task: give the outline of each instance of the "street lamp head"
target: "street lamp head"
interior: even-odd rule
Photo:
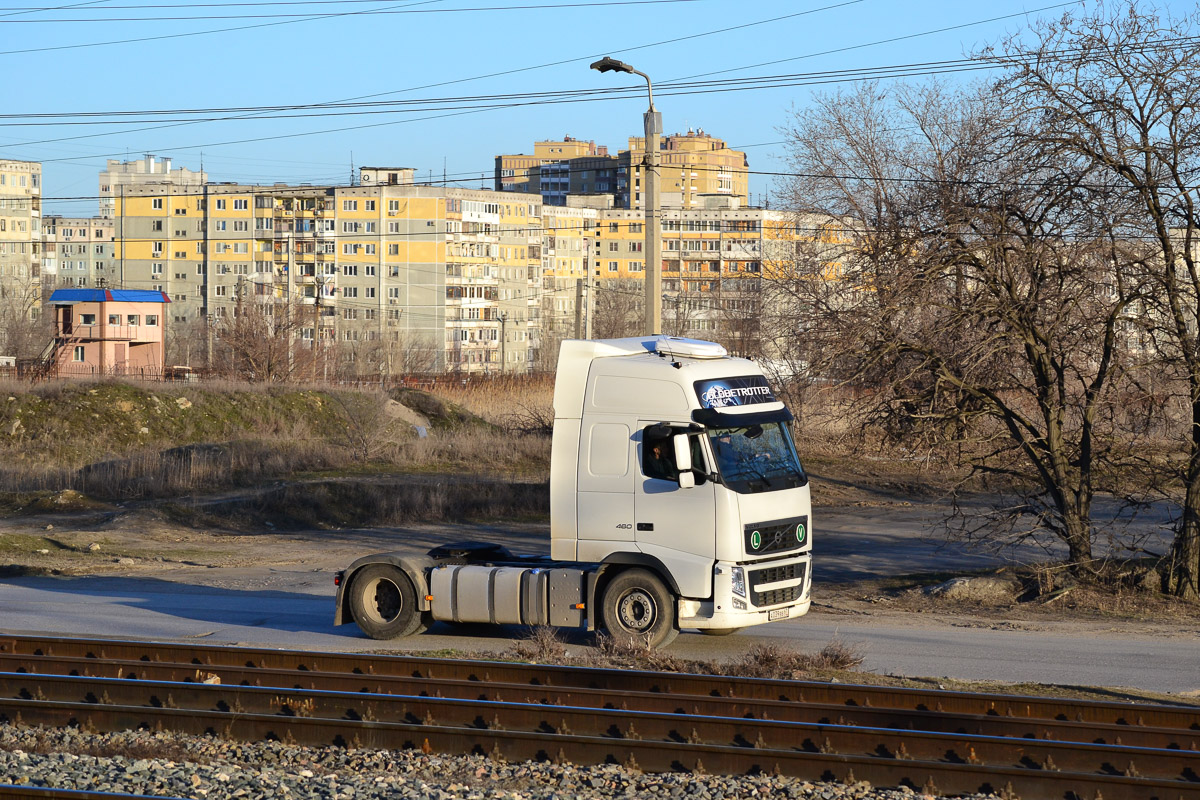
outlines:
[[[615,71],[633,74],[635,70],[629,65],[621,61],[608,57],[602,59],[591,64],[590,68],[602,72]]]

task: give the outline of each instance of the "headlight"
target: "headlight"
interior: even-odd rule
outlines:
[[[746,597],[745,573],[743,568],[736,566],[732,568],[732,589],[734,594]]]

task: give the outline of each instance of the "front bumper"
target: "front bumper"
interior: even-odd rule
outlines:
[[[795,557],[742,564],[719,562],[714,566],[713,598],[709,600],[680,599],[678,603],[678,624],[680,628],[707,629],[739,628],[800,617],[808,612],[811,602],[811,553],[807,552]],[[742,581],[735,580],[735,569],[742,569]]]

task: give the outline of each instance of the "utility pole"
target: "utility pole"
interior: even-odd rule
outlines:
[[[506,325],[508,317],[507,312],[502,312],[499,316],[499,320],[501,324],[501,337],[500,348],[501,362],[500,371],[502,374],[505,370],[506,360]]]
[[[586,294],[585,325],[584,338],[589,339],[593,338],[594,296],[593,291],[594,282],[591,268],[589,268],[586,279]]]
[[[646,149],[645,185],[646,189],[645,206],[645,301],[646,305],[645,320],[647,335],[662,334],[661,218],[660,205],[659,145],[662,128],[661,112],[655,111],[651,92],[649,109],[644,116]]]
[[[574,338],[579,339],[582,335],[583,294],[584,279],[579,277],[576,281],[575,292],[574,325]]]
[[[207,329],[207,348],[206,359],[209,370],[211,371],[213,359],[214,341],[214,335],[215,319],[212,313],[206,315]]]

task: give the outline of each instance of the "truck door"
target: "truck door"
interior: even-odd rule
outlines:
[[[709,480],[691,488],[679,488],[671,439],[653,436],[655,421],[640,421],[637,437],[639,441],[635,497],[635,534],[639,549],[662,560],[678,575],[686,573],[697,574],[696,567],[715,558],[715,485]],[[694,465],[699,471],[709,472],[698,438],[692,437],[695,443],[692,448]],[[711,576],[711,569],[703,569],[698,574]]]

